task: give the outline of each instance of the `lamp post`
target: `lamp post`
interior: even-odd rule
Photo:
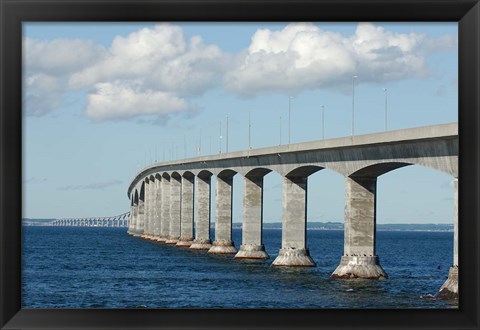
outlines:
[[[326,106],[322,105],[322,140],[326,139],[325,138],[324,133],[325,126],[324,125],[324,113],[325,107]]]
[[[249,110],[248,123],[248,148],[251,149],[252,149],[251,144],[251,113]]]
[[[279,133],[279,145],[283,144],[282,143],[282,116],[280,116],[280,120]]]
[[[227,113],[226,120],[226,153],[228,153],[228,148],[229,136],[228,132],[229,134],[228,127],[229,129],[228,122],[229,117]]]
[[[387,131],[387,106],[388,92],[387,88],[384,88],[385,96],[385,124],[384,122],[385,131]]]
[[[290,146],[291,140],[291,100],[294,98],[291,96],[289,96],[289,105],[288,122],[288,143]]]
[[[354,135],[354,127],[355,109],[355,79],[359,77],[356,75],[355,74],[352,78],[352,138]]]
[[[219,123],[220,130],[219,128],[219,154],[223,153],[222,152],[222,129],[221,120]]]
[[[201,155],[202,143],[201,139],[202,137],[202,132],[200,128],[199,139],[199,141],[198,154]]]

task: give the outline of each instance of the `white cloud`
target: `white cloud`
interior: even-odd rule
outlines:
[[[168,92],[148,90],[142,90],[138,84],[118,81],[112,83],[99,83],[95,85],[95,92],[88,95],[88,104],[86,114],[95,121],[99,121],[111,119],[122,119],[140,115],[154,115],[167,116],[174,113],[189,110],[189,106],[188,102]]]
[[[226,64],[227,57],[216,45],[205,45],[200,37],[194,37],[187,41],[181,28],[177,26],[166,24],[160,24],[151,29],[146,28],[125,37],[116,37],[106,55],[94,65],[73,75],[70,80],[70,85],[77,88],[87,86],[100,82],[109,82],[120,79],[129,80],[136,80],[141,79],[145,88],[154,88],[158,90],[173,92],[184,95],[195,95],[203,93],[214,85],[216,80],[220,79]]]
[[[26,89],[26,94],[24,100],[24,109],[26,114],[32,116],[42,116],[50,112],[59,107],[62,101],[62,94],[63,92],[61,84],[56,77],[40,73],[27,75],[24,81],[24,85]]]
[[[194,37],[187,41],[181,27],[167,24],[162,24],[150,29],[146,28],[130,34],[125,37],[116,37],[104,57],[94,65],[72,75],[69,83],[72,88],[78,88],[95,85],[96,91],[88,96],[87,116],[95,120],[122,119],[147,115],[158,115],[163,116],[177,112],[188,111],[194,108],[190,103],[189,98],[203,93],[219,84],[229,58],[215,45],[205,45],[200,37]]]
[[[228,89],[241,95],[250,96],[265,92],[286,92],[291,93],[324,87],[336,87],[346,84],[355,73],[365,82],[376,82],[414,77],[425,77],[428,73],[425,56],[428,52],[451,49],[455,45],[451,37],[446,36],[436,39],[430,39],[422,34],[404,34],[387,31],[383,28],[369,23],[360,23],[352,36],[345,36],[339,33],[325,31],[310,23],[293,23],[278,32],[266,29],[259,30],[253,35],[252,41],[240,63],[226,74],[225,84]]]
[[[29,38],[24,38],[25,82],[25,107],[28,115],[41,116],[61,107],[64,94],[69,91],[87,88],[86,115],[94,121],[117,120],[147,116],[162,123],[175,113],[188,113],[197,108],[192,103],[194,98],[213,88],[222,87],[239,95],[248,96],[271,92],[283,92],[294,93],[309,89],[326,88],[338,88],[350,83],[353,74],[357,74],[362,82],[377,82],[414,77],[424,77],[429,73],[425,57],[431,52],[448,50],[456,46],[456,39],[451,36],[432,38],[416,33],[405,34],[390,32],[381,27],[366,23],[360,24],[352,35],[347,36],[334,32],[325,31],[310,23],[293,23],[278,31],[263,29],[257,31],[252,37],[251,43],[244,51],[231,55],[225,53],[216,45],[207,45],[198,35],[188,39],[181,27],[169,24],[160,24],[150,28],[144,28],[124,36],[117,36],[109,47],[104,47],[87,40],[56,39],[49,41],[41,41]]]
[[[30,116],[43,116],[56,110],[62,105],[63,95],[67,90],[66,83],[69,75],[94,63],[102,55],[104,51],[103,47],[96,45],[92,41],[81,40],[57,39],[49,41],[42,41],[29,38],[24,38],[23,43],[24,65],[24,84],[25,88],[24,107],[25,113]]]
[[[91,65],[97,61],[99,57],[103,56],[105,50],[102,46],[96,45],[91,41],[87,40],[71,39],[56,39],[49,41],[42,41],[29,38],[24,38],[23,44],[24,50],[24,65],[30,72],[40,72],[51,75],[67,75]]]

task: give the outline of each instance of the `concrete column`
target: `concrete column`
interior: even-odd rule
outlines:
[[[154,229],[154,223],[155,201],[155,180],[150,180],[148,185],[149,189],[148,194],[148,205],[149,203],[148,212],[148,230],[147,235],[148,235],[147,239],[154,239],[153,233]]]
[[[210,233],[210,215],[211,217],[210,202],[211,176],[197,176],[195,187],[195,197],[196,201],[195,212],[195,239],[190,247],[191,249],[204,250],[209,250],[211,246]]]
[[[237,253],[237,251],[232,240],[232,210],[233,188],[232,190],[233,182],[233,175],[230,174],[225,176],[218,176],[216,186],[216,208],[215,231],[215,240],[212,247],[208,251],[209,253],[224,254],[228,254]]]
[[[310,256],[306,244],[306,238],[307,184],[308,177],[296,177],[283,177],[283,211],[282,234],[282,246],[277,257],[272,264],[275,266],[302,266],[300,267],[317,266]]]
[[[154,227],[153,231],[154,239],[158,241],[160,237],[161,229],[161,209],[162,211],[161,205],[162,201],[161,196],[162,196],[161,191],[161,182],[160,180],[157,176],[155,179],[155,183],[154,188],[155,186],[154,201],[155,208],[154,213]]]
[[[176,245],[190,247],[193,242],[193,222],[194,200],[194,175],[188,176],[189,175],[182,177],[182,186],[181,215],[180,238]]]
[[[263,210],[263,176],[254,176],[250,177],[246,176],[244,180],[243,216],[242,233],[242,244],[239,251],[234,258],[263,259],[267,259],[269,257],[265,250],[262,240]]]
[[[176,244],[179,240],[180,236],[181,216],[181,177],[177,174],[171,176],[170,187],[170,222],[169,239],[164,243],[171,244]]]
[[[141,238],[149,239],[150,237],[151,214],[151,194],[150,190],[151,185],[151,181],[147,179],[145,182],[145,199],[144,206],[145,210],[144,225],[144,233]]]
[[[134,233],[134,208],[136,207],[133,203],[133,196],[130,198],[132,198],[130,214],[130,220],[129,220],[127,233],[131,235],[135,234]],[[95,222],[98,226],[98,221],[99,220],[95,219]]]
[[[138,216],[137,233],[139,236],[143,235],[144,231],[145,215],[145,209],[144,200],[140,199],[139,198],[138,211]]]
[[[375,253],[376,227],[376,177],[346,177],[346,184],[345,200],[346,204],[345,210],[344,239],[344,254],[339,265],[330,277],[334,278],[355,278],[384,279],[388,277],[384,270],[380,265],[379,260]]]
[[[458,258],[458,178],[454,178],[453,182],[454,190],[454,229],[453,264],[450,268],[447,280],[445,282],[442,286],[437,294],[437,298],[448,299],[458,299],[459,294],[458,291],[458,273],[459,269]]]
[[[156,240],[163,242],[167,241],[169,237],[170,233],[170,176],[166,175],[162,177],[161,184],[162,193],[161,200],[161,220],[160,237]]]

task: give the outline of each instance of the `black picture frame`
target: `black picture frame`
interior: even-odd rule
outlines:
[[[479,122],[480,24],[480,4],[474,0],[428,0],[418,1],[400,0],[381,1],[328,0],[324,1],[300,0],[259,1],[249,0],[138,0],[107,1],[75,0],[66,1],[50,0],[0,0],[1,44],[0,177],[0,264],[0,329],[247,329],[321,329],[325,328],[346,329],[479,329],[479,264],[479,194],[480,144]],[[22,23],[36,21],[142,21],[352,21],[396,22],[405,21],[425,22],[452,21],[459,23],[459,250],[461,267],[459,274],[459,308],[450,310],[404,309],[397,310],[385,309],[223,309],[219,310],[209,309],[21,309],[21,258],[22,164]]]

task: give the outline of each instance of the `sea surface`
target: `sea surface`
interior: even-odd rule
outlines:
[[[386,280],[333,280],[328,278],[337,266],[343,253],[343,231],[309,230],[306,235],[311,255],[318,265],[313,268],[286,268],[269,266],[277,254],[281,244],[281,230],[264,229],[264,243],[271,259],[258,262],[235,260],[233,256],[211,255],[203,251],[196,251],[144,240],[127,235],[125,228],[49,227],[24,226],[23,230],[22,289],[22,308],[458,308],[458,301],[443,301],[433,297],[445,280],[452,262],[453,232],[377,232],[377,252],[382,266],[390,277]],[[233,239],[238,249],[241,242],[241,229],[233,229]]]

